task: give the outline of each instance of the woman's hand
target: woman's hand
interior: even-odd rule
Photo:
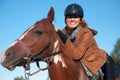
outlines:
[[[58,28],[54,26],[55,31],[58,32]]]

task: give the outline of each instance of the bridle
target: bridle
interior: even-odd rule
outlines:
[[[40,55],[47,49],[50,47],[52,34],[53,34],[52,30],[51,30],[49,38],[45,46],[46,47],[44,47],[37,52],[33,55],[32,53],[26,45],[22,40],[18,39],[15,41],[19,41],[18,42],[25,51],[26,51],[27,55],[27,56],[22,59],[28,60],[27,61],[27,63],[23,66],[25,70],[25,75],[26,79],[29,79],[29,76],[31,76],[39,72],[39,71],[43,71],[49,68],[49,66],[51,63],[53,56],[61,52],[59,51],[60,52],[56,52],[50,53],[52,52],[51,50],[49,54],[48,52],[48,54],[43,56],[38,56]],[[38,68],[38,70],[32,73],[30,73],[30,63],[32,62],[36,62],[36,64]],[[47,67],[45,68],[40,68],[39,61],[43,61],[47,63]]]

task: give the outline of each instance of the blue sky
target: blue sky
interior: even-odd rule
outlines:
[[[64,11],[67,5],[73,3],[77,3],[81,5],[83,7],[85,16],[84,17],[84,18],[89,26],[90,27],[98,31],[98,33],[95,37],[96,41],[101,49],[103,49],[110,54],[114,47],[114,45],[116,42],[119,37],[120,39],[120,0],[78,0],[36,0],[0,0],[0,34],[0,54],[16,39],[28,28],[36,22],[36,21],[41,20],[41,19],[46,17],[49,10],[51,6],[53,6],[55,10],[55,19],[53,23],[56,26],[60,29],[61,29],[65,26],[64,19]],[[17,76],[24,76],[24,71],[22,67],[19,67],[15,69],[15,70],[11,72],[4,68],[0,65],[0,79],[3,80],[12,80]],[[46,78],[48,75],[47,71],[43,71],[45,72],[41,72],[29,78],[32,80],[46,80]],[[32,65],[34,71],[35,65],[35,64],[32,64]]]

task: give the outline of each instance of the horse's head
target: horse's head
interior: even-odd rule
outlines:
[[[5,67],[9,69],[9,70],[13,70],[16,66],[22,66],[26,64],[27,63],[27,59],[25,58],[30,58],[32,59],[37,56],[39,55],[42,56],[51,52],[54,52],[58,50],[57,48],[58,46],[57,47],[58,43],[58,39],[57,41],[54,36],[56,36],[52,22],[54,18],[54,10],[55,9],[51,8],[48,14],[47,18],[43,19],[42,20],[37,22],[31,27],[25,31],[21,37],[16,40],[3,52],[1,64]]]

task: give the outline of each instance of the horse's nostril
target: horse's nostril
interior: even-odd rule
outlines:
[[[10,56],[11,53],[9,51],[6,55],[6,56]]]
[[[12,54],[12,53],[13,52],[9,51],[5,54],[8,59]]]

